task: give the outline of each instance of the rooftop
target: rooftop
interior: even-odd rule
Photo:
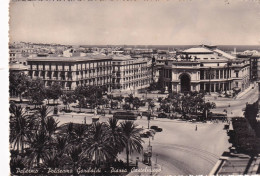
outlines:
[[[100,54],[88,54],[85,56],[79,56],[63,57],[50,57],[52,56],[48,57],[36,57],[26,60],[29,61],[46,61],[67,62],[85,61],[98,60],[107,60],[112,59],[112,57]]]
[[[27,70],[28,69],[27,66],[23,65],[24,64],[15,63],[11,63],[10,65],[9,63],[9,68],[11,71],[15,71],[16,69],[16,71],[21,70]]]
[[[206,48],[202,47],[193,47],[195,48],[190,48],[183,51],[182,52],[182,53],[193,54],[211,54],[214,52]]]

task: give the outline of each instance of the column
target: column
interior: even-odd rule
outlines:
[[[211,92],[216,92],[216,83],[214,83],[214,90]]]
[[[178,83],[177,86],[177,92],[180,92],[180,83]]]

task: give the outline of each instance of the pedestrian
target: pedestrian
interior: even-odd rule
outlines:
[[[196,124],[195,131],[197,131],[197,126]]]

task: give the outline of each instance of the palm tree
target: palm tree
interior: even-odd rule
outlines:
[[[48,116],[45,121],[44,123],[45,129],[49,138],[50,139],[54,133],[55,133],[58,128],[58,123],[60,123],[51,116]]]
[[[31,153],[29,157],[30,157],[32,163],[35,163],[36,161],[36,165],[39,166],[41,158],[42,159],[43,159],[46,152],[49,148],[51,148],[53,147],[49,145],[49,138],[46,133],[47,132],[42,129],[40,129],[36,131],[32,138],[30,142],[30,145]]]
[[[26,166],[26,159],[25,159],[20,156],[12,156],[10,162],[10,169],[12,173],[16,173],[17,171],[17,169],[21,169],[21,170],[25,168]]]
[[[69,147],[68,138],[65,136],[57,136],[56,140],[55,141],[55,147],[57,151],[59,156],[63,155],[66,151],[66,148]]]
[[[15,104],[11,104],[10,108],[9,109],[11,114],[10,119],[10,143],[13,143],[14,146],[17,150],[19,152],[21,146],[21,151],[23,154],[25,143],[29,141],[32,135],[32,133],[35,127],[35,118],[32,114],[32,116],[27,115],[27,113],[24,108],[23,108],[20,106],[16,106]]]
[[[76,175],[77,175],[77,168],[81,167],[85,164],[84,163],[88,161],[86,153],[84,152],[82,146],[80,145],[73,145],[68,149],[67,154],[67,159],[69,164],[72,165],[73,169],[73,174]]]
[[[117,150],[114,150],[114,156],[116,157],[118,153],[119,152],[123,151],[124,144],[122,131],[120,127],[117,119],[113,117],[109,119],[107,123],[108,125],[108,132],[107,130],[108,137],[108,141],[111,147]],[[112,158],[113,162],[115,158]]]
[[[129,154],[130,154],[134,151],[136,151],[140,153],[142,151],[143,147],[142,145],[143,141],[140,136],[140,131],[141,133],[142,129],[136,127],[138,126],[132,121],[124,121],[120,123],[120,125],[122,129],[124,139],[124,147],[126,148],[127,164],[127,168],[129,171]]]
[[[97,123],[93,123],[90,130],[90,136],[88,140],[89,146],[86,151],[87,153],[90,157],[92,159],[95,161],[95,166],[97,166],[99,167],[101,163],[103,163],[106,161],[112,159],[110,158],[114,158],[114,149],[110,145],[108,141],[109,137],[107,131],[107,129],[104,123],[103,123],[95,122]]]
[[[62,167],[61,161],[62,163],[62,159],[58,152],[58,151],[53,149],[53,150],[50,151],[45,153],[43,157],[43,165],[47,168],[60,168],[61,165]]]
[[[74,125],[71,121],[70,123],[62,125],[60,128],[62,129],[61,132],[63,134],[66,136],[69,142],[69,143],[75,139],[75,133],[74,129],[75,129]]]
[[[76,128],[74,128],[75,139],[77,143],[78,143],[82,142],[85,136],[86,135],[88,130],[88,126],[84,124],[78,124]]]
[[[51,112],[50,108],[48,106],[42,105],[38,111],[39,116],[40,120],[39,118],[40,122],[40,126],[41,128],[45,128],[45,122],[47,117],[49,117],[49,115]]]

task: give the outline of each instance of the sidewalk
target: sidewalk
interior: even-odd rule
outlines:
[[[242,92],[238,93],[238,95],[234,98],[236,99],[240,99],[245,95],[251,90],[252,90],[252,87],[254,87],[254,89],[258,86],[255,86],[251,84],[249,87]]]

